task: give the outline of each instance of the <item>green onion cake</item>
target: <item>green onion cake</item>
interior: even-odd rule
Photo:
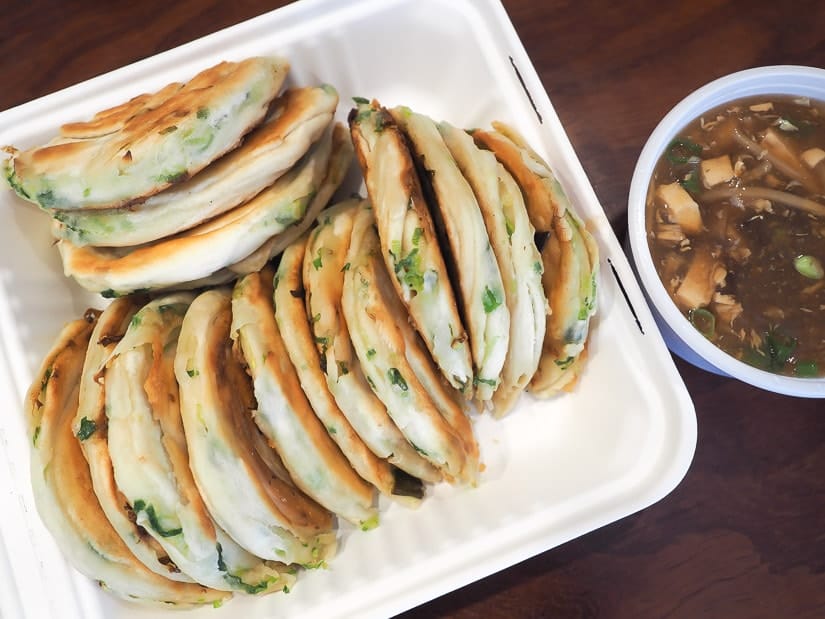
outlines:
[[[76,414],[78,403],[78,388],[86,351],[97,316],[89,311],[85,318],[71,322],[60,333],[37,373],[26,398],[26,411],[32,445],[31,460],[31,478],[36,507],[45,525],[66,557],[81,573],[98,582],[101,587],[122,598],[139,603],[183,607],[209,603],[219,605],[229,594],[196,584],[173,581],[150,570],[135,557],[109,522],[94,493],[88,467],[77,438],[72,431],[72,420]]]
[[[282,253],[273,284],[274,288],[275,317],[288,354],[311,406],[331,437],[359,475],[386,495],[393,495],[394,477],[389,463],[373,454],[354,430],[337,405],[327,386],[307,314],[304,296],[293,292],[304,290],[303,265],[307,241],[306,236],[301,236]],[[349,370],[344,366],[340,366],[341,372]]]
[[[449,270],[453,275],[452,280],[464,324],[468,332],[474,367],[473,380],[476,400],[489,401],[498,386],[509,343],[510,317],[498,264],[491,246],[484,219],[472,189],[447,147],[434,121],[405,107],[391,109],[393,118],[409,138],[424,187],[431,189],[430,204]]]
[[[443,416],[417,375],[408,357],[411,353],[400,323],[405,322],[405,316],[397,310],[403,306],[398,302],[383,261],[372,209],[361,208],[353,225],[352,238],[347,258],[350,267],[345,274],[342,295],[342,307],[352,343],[370,386],[385,405],[390,416],[407,439],[420,454],[440,470],[449,481],[466,480],[472,476],[473,466],[467,466],[468,454],[462,438]]]
[[[296,488],[281,462],[263,438],[252,418],[255,405],[251,381],[233,350],[230,336],[231,314],[231,289],[221,288],[201,293],[192,303],[183,318],[175,359],[175,373],[180,389],[180,405],[192,473],[202,497],[215,521],[245,549],[263,558],[312,566],[318,565],[330,558],[335,549],[332,515]]]
[[[543,262],[534,241],[535,230],[530,222],[521,191],[511,176],[491,152],[477,147],[473,139],[467,132],[442,122],[438,127],[450,151],[475,194],[484,219],[492,249],[497,259],[503,283],[505,301],[510,313],[509,344],[501,376],[501,383],[493,395],[492,402],[494,415],[502,416],[512,408],[536,371],[540,359],[545,332],[548,307],[542,284]]]
[[[351,160],[351,147],[344,139],[333,139],[333,133],[343,137],[343,129],[328,134],[313,146],[297,165],[250,201],[179,235],[134,248],[114,248],[78,247],[65,240],[58,241],[65,274],[72,277],[86,289],[111,295],[120,295],[139,290],[167,288],[208,277],[248,256],[272,238],[302,220],[313,202],[327,203],[342,179],[340,168],[345,168]]]
[[[572,388],[583,369],[590,322],[595,313],[599,262],[597,245],[583,223],[574,212],[569,200],[555,176],[543,159],[528,146],[521,136],[512,129],[500,123],[493,123],[494,131],[475,131],[472,136],[478,143],[492,151],[514,177],[522,190],[529,215],[539,238],[544,240],[541,250],[544,269],[543,284],[551,311],[547,319],[545,338],[538,369],[528,388],[534,395],[547,397],[563,390]]]
[[[337,94],[331,86],[289,89],[275,100],[267,120],[247,136],[241,145],[188,180],[147,198],[144,202],[117,209],[98,209],[50,210],[51,215],[61,224],[55,228],[57,236],[80,246],[84,245],[125,247],[150,242],[190,228],[249,200],[276,180],[294,165],[323,134],[332,121],[338,100]]]
[[[126,500],[117,488],[108,447],[108,429],[105,407],[104,385],[100,379],[100,370],[117,343],[124,335],[134,314],[141,308],[141,298],[124,297],[115,300],[102,312],[92,333],[86,354],[79,386],[79,404],[72,425],[72,431],[78,440],[88,464],[93,488],[102,509],[111,524],[137,559],[154,572],[182,582],[193,582],[191,578],[179,570],[162,546],[141,526],[135,522],[134,515]]]
[[[48,209],[90,209],[113,208],[131,204],[190,177],[223,154],[236,147],[244,135],[262,121],[272,100],[276,97],[287,75],[289,63],[277,58],[254,57],[238,62],[223,62],[201,72],[185,84],[173,83],[156,93],[140,95],[123,104],[98,113],[90,121],[62,125],[59,135],[45,145],[25,151],[7,148],[11,155],[5,164],[7,181],[21,197]]]
[[[323,506],[348,521],[363,528],[371,528],[376,524],[378,516],[374,488],[357,474],[316,415],[303,391],[296,371],[290,360],[276,320],[273,299],[273,272],[268,268],[260,272],[246,275],[235,284],[232,301],[232,336],[238,344],[252,379],[258,408],[254,419],[282,460],[297,486]]]
[[[357,433],[376,455],[383,458],[412,477],[407,481],[408,493],[418,497],[423,491],[419,481],[436,482],[441,479],[440,473],[413,448],[389,416],[385,406],[374,394],[365,377],[358,359],[353,350],[341,305],[344,276],[351,266],[346,260],[351,237],[354,218],[361,200],[357,198],[338,203],[325,211],[318,219],[318,225],[311,231],[303,265],[303,290],[314,339],[328,387],[341,410]],[[400,492],[400,482],[395,491]]]
[[[446,266],[406,139],[388,111],[377,104],[359,100],[349,115],[349,123],[356,154],[363,172],[369,197],[375,211],[383,259],[393,276],[392,281],[410,316],[439,367],[450,384],[468,394],[472,394],[473,370],[467,335],[459,314]]]
[[[137,523],[146,529],[168,553],[178,568],[197,582],[218,590],[265,593],[283,590],[284,584],[293,582],[286,565],[261,559],[244,550],[213,521],[193,479],[179,406],[179,395],[174,369],[177,341],[183,317],[193,298],[189,292],[157,298],[145,305],[132,317],[128,329],[107,360],[104,375],[109,449],[118,488],[128,502]]]

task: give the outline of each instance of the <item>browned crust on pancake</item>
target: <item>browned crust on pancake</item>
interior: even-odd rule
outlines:
[[[215,315],[211,327],[207,332],[205,348],[208,352],[206,371],[221,378],[214,381],[223,410],[239,443],[248,448],[236,454],[250,470],[249,480],[269,499],[273,508],[282,514],[291,525],[290,529],[303,539],[331,529],[334,523],[333,515],[290,483],[273,475],[254,447],[255,441],[252,434],[259,432],[252,419],[253,412],[257,409],[252,384],[230,340],[231,314],[230,299],[227,295],[219,313]]]
[[[475,130],[471,135],[479,146],[491,151],[507,170],[516,180],[525,197],[525,201],[528,208],[530,220],[537,232],[550,232],[553,228],[553,220],[563,209],[554,201],[544,185],[542,179],[526,166],[522,158],[522,150],[509,139],[497,133],[480,130]]]
[[[37,426],[32,426],[33,440],[37,444],[35,428],[44,428],[39,438],[44,441],[34,447],[52,455],[50,459],[44,462],[45,470],[32,473],[52,478],[48,482],[67,519],[73,528],[88,532],[89,544],[95,552],[105,553],[108,560],[117,565],[118,570],[130,569],[134,571],[137,589],[144,589],[144,583],[157,588],[158,593],[175,599],[153,601],[185,604],[206,603],[229,597],[228,593],[215,591],[195,583],[175,582],[152,572],[137,560],[108,521],[94,493],[89,469],[78,441],[72,431],[72,421],[76,413],[78,402],[78,384],[85,354],[92,331],[99,314],[96,310],[87,310],[86,316],[66,325],[43,363],[28,393],[26,403],[30,419],[36,420]],[[121,595],[130,592],[116,591]]]
[[[173,82],[154,93],[144,93],[132,98],[128,101],[96,113],[90,120],[67,123],[61,126],[60,135],[69,138],[90,138],[108,134],[121,129],[131,120],[141,114],[160,108],[179,92],[184,87],[183,83]]]
[[[89,121],[69,123],[62,126],[59,135],[51,142],[40,147],[25,151],[9,150],[13,155],[11,165],[17,177],[49,175],[80,160],[95,160],[99,166],[101,162],[127,172],[133,161],[141,159],[167,137],[164,133],[184,122],[192,122],[199,112],[224,95],[237,91],[260,69],[259,65],[272,59],[254,57],[238,62],[225,61],[204,70],[184,84],[172,83],[155,93],[140,95],[125,103],[100,112]],[[152,187],[142,193],[107,204],[87,204],[84,208],[109,208],[126,206],[190,177],[207,165],[210,161],[189,162],[187,169],[165,180],[156,179]],[[213,155],[212,160],[233,149],[242,141],[243,135],[260,123],[266,113],[266,105],[262,105],[260,111],[240,133],[234,142],[226,144]],[[278,84],[282,83],[289,65],[280,60],[275,73],[284,73]],[[110,142],[104,136],[116,134]],[[268,100],[272,100],[277,93],[273,92]]]
[[[367,481],[371,483],[384,494],[391,495],[394,483],[389,463],[375,455],[357,434],[336,403],[327,386],[326,379],[320,368],[321,358],[315,344],[304,298],[293,296],[292,290],[304,289],[303,267],[308,235],[304,235],[290,245],[283,253],[278,273],[280,277],[274,296],[276,307],[276,319],[282,330],[289,329],[295,334],[289,341],[298,345],[289,353],[296,368],[303,364],[307,365],[307,378],[299,374],[299,380],[311,403],[317,402],[316,414],[325,425],[334,424],[336,431],[331,436],[355,470]]]
[[[275,319],[273,299],[273,271],[268,267],[260,272],[247,275],[239,283],[243,288],[243,294],[253,306],[257,307],[262,319],[258,324],[267,350],[263,364],[278,383],[298,419],[303,431],[315,447],[331,475],[335,477],[335,483],[343,484],[349,493],[355,494],[368,503],[372,501],[373,495],[372,486],[366,482],[356,473],[339,448],[329,436],[326,429],[316,416],[302,389],[297,375],[288,355]],[[312,497],[314,491],[310,488],[303,488],[299,476],[294,473],[288,460],[284,460],[284,464],[293,475],[296,485]],[[272,437],[268,437],[271,445],[278,452],[278,447]]]

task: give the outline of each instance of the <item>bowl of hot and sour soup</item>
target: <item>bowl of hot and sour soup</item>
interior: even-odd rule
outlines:
[[[825,70],[798,66],[771,66],[742,71],[716,80],[686,96],[658,125],[643,148],[632,179],[628,205],[628,236],[634,266],[659,327],[671,351],[695,365],[774,392],[805,397],[825,397]]]

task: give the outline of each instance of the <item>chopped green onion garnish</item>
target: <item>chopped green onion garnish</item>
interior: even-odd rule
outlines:
[[[699,180],[699,174],[695,171],[691,171],[690,173],[686,174],[684,178],[679,181],[680,185],[688,192],[695,195],[699,193],[700,189]]]
[[[806,255],[800,255],[794,259],[794,267],[798,273],[807,278],[817,280],[822,279],[825,274],[825,270],[820,260],[814,256]]]
[[[696,308],[689,311],[688,318],[693,326],[704,336],[709,339],[713,338],[715,334],[715,315],[705,308]]]
[[[397,368],[391,367],[387,372],[388,377],[391,383],[402,391],[406,392],[409,388],[406,381]]]
[[[797,339],[783,334],[778,329],[774,328],[767,332],[766,331],[763,347],[770,360],[770,367],[771,371],[780,371],[790,359],[798,344]]]
[[[683,164],[688,162],[691,157],[700,155],[702,151],[702,147],[686,137],[676,137],[669,144],[666,154],[667,159],[673,164]]]
[[[95,421],[91,420],[84,416],[81,420],[79,429],[77,430],[76,436],[79,440],[83,441],[87,439],[96,431],[97,427]]]
[[[819,372],[818,369],[818,365],[816,361],[798,361],[794,370],[794,374],[799,377],[809,378],[818,376]]]

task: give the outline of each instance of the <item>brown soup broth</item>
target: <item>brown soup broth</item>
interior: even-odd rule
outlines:
[[[650,250],[661,280],[680,309],[703,334],[722,350],[756,367],[781,374],[809,377],[825,375],[825,137],[825,102],[785,96],[760,96],[732,101],[706,113],[682,129],[657,163],[647,197],[647,231]]]

